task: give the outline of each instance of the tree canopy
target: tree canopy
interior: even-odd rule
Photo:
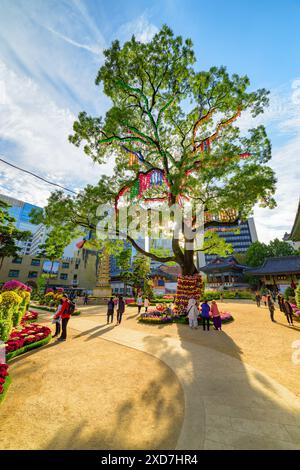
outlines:
[[[127,233],[126,238],[140,253],[162,262],[174,261],[180,265],[184,274],[192,274],[197,271],[194,262],[196,249],[226,255],[230,250],[211,228],[215,223],[236,224],[237,219],[246,219],[256,203],[272,208],[275,204],[273,196],[276,181],[273,170],[267,164],[271,157],[271,146],[264,127],[260,126],[241,132],[237,121],[241,113],[247,113],[249,119],[262,113],[268,102],[268,92],[264,89],[250,92],[250,82],[247,76],[229,75],[225,67],[213,67],[207,71],[196,70],[193,46],[190,39],[183,40],[181,36],[175,36],[169,27],[165,26],[146,44],[137,41],[134,36],[122,46],[117,40],[104,52],[105,60],[96,77],[96,85],[103,87],[104,93],[111,99],[111,106],[104,118],[90,116],[84,111],[80,113],[73,127],[74,132],[68,139],[78,147],[82,145],[86,154],[97,163],[111,162],[114,167],[113,177],[102,176],[97,187],[89,186],[74,199],[59,192],[51,196],[43,220],[61,220],[63,225],[73,229],[79,226],[95,229],[97,223],[96,206],[104,203],[117,204],[122,195],[128,208],[151,201],[152,210],[159,199],[169,206],[176,204],[184,211],[184,205],[190,205],[194,215],[200,203],[204,210],[204,228],[208,229],[203,246],[198,249],[194,244],[194,238],[201,227],[196,225],[196,217],[192,218],[192,235],[186,236],[186,221],[180,228],[182,237],[172,236],[172,253],[168,256],[159,256],[140,247],[136,240]],[[160,177],[158,184],[144,185],[141,190],[141,180],[156,172]]]
[[[288,243],[280,240],[276,238],[268,244],[262,243],[258,241],[252,243],[248,249],[245,255],[245,264],[255,267],[261,266],[265,260],[270,257],[277,257],[293,255],[299,253]]]

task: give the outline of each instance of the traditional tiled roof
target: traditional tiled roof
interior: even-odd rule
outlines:
[[[289,235],[290,240],[296,241],[300,241],[300,198],[299,200],[298,207],[294,223],[290,236]]]
[[[246,267],[248,266],[240,265],[237,261],[233,256],[228,256],[230,257],[217,257],[211,262],[204,266],[200,268],[200,270],[206,273],[210,272],[229,271],[242,271],[248,268]]]
[[[300,256],[294,256],[276,257],[269,258],[265,260],[262,266],[258,268],[251,268],[246,270],[247,274],[255,275],[274,274],[296,273],[300,273]]]

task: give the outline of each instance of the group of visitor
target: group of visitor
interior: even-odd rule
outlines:
[[[144,304],[145,312],[146,313],[148,312],[148,308],[150,304],[149,298],[146,296],[144,300],[142,294],[139,294],[137,298],[138,314],[142,313],[141,312],[142,307]]]
[[[110,298],[107,305],[107,324],[112,323],[113,323],[115,306],[118,306],[117,307],[117,321],[116,325],[122,324],[121,323],[122,319],[124,311],[125,311],[125,302],[122,296],[119,296],[117,300],[117,304],[115,305],[115,302],[113,297]]]
[[[222,331],[222,325],[221,316],[219,311],[218,306],[215,300],[212,300],[211,305],[209,305],[207,299],[202,303],[200,308],[198,307],[196,299],[189,299],[187,310],[187,315],[189,320],[189,324],[190,328],[194,329],[198,329],[198,319],[199,315],[201,316],[203,329],[209,331],[210,327],[210,320],[212,317],[214,328],[215,330]]]
[[[277,300],[280,311],[285,314],[289,325],[293,327],[293,310],[289,300],[285,299],[281,294],[274,291],[270,291],[261,295],[258,290],[255,294],[255,298],[257,306],[260,307],[262,302],[269,309],[271,321],[276,322],[274,318],[275,308],[275,304],[276,300]]]

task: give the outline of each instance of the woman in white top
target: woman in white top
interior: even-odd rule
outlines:
[[[137,299],[138,310],[138,314],[140,314],[143,303],[143,299],[141,295],[139,295]]]
[[[148,297],[145,297],[144,303],[145,311],[146,313],[148,310],[149,305],[149,301]]]
[[[190,328],[194,328],[197,329],[198,327],[198,318],[199,312],[196,304],[196,300],[192,298],[190,298],[188,303],[187,310],[187,315],[189,319],[189,324]]]
[[[61,317],[55,318],[55,317],[60,311],[62,307],[62,303],[63,303],[62,299],[61,299],[57,309],[53,316],[52,315],[53,321],[52,319],[52,324],[55,324],[56,328],[55,330],[55,334],[52,336],[53,338],[59,335],[60,334],[61,326],[60,321],[61,323]]]

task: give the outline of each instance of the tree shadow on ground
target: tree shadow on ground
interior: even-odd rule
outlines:
[[[178,324],[178,339],[149,335],[144,338],[145,350],[159,358],[173,369],[181,382],[185,393],[185,419],[178,446],[184,449],[226,448],[245,449],[284,449],[300,447],[300,442],[294,439],[286,426],[300,424],[300,402],[296,397],[294,403],[276,382],[242,362],[242,351],[228,334],[214,330],[204,331],[200,328],[193,331],[198,341],[193,341],[190,332],[187,336],[187,326]]]

